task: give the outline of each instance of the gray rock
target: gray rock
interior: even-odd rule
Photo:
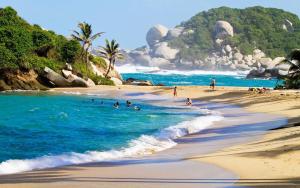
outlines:
[[[67,63],[65,65],[65,69],[69,71],[72,71],[73,69],[71,64]]]
[[[62,70],[62,73],[65,78],[68,79],[68,78],[72,73],[72,71],[66,70]]]
[[[253,58],[254,60],[258,60],[264,57],[265,57],[265,53],[258,49],[255,49],[253,52]]]
[[[263,68],[270,69],[274,68],[275,66],[273,63],[271,58],[262,58],[257,61],[261,64],[261,65]]]
[[[293,23],[289,20],[287,19],[285,19],[283,24],[282,27],[285,31],[292,32],[294,31]]]
[[[150,66],[164,68],[174,68],[174,64],[170,63],[170,61],[166,59],[162,58],[152,58],[151,61]]]
[[[214,28],[214,34],[215,38],[222,39],[223,39],[229,36],[232,37],[234,35],[233,28],[229,22],[223,21],[217,21]]]
[[[113,77],[109,79],[112,80],[114,83],[114,85],[119,86],[119,85],[123,85],[122,81],[120,79]]]
[[[234,60],[238,60],[239,61],[243,60],[243,56],[244,57],[241,53],[235,53],[233,57]]]
[[[141,80],[132,78],[128,78],[124,83],[126,85],[131,85],[146,86],[152,86],[154,85],[151,81],[147,80]]]
[[[159,25],[155,25],[155,26],[151,28],[148,32],[146,36],[146,39],[150,47],[151,46],[152,46],[158,42],[167,35],[168,31],[168,30],[165,26]]]
[[[62,76],[51,69],[47,67],[45,67],[44,70],[44,77],[46,78],[57,87],[68,87],[72,86],[72,83],[71,83],[66,79]]]
[[[180,36],[182,33],[184,29],[183,27],[175,27],[177,28],[170,29],[167,34],[166,38],[167,40],[171,40],[176,38]]]
[[[165,58],[166,59],[171,60],[176,58],[176,56],[179,51],[180,50],[174,49],[169,47],[167,42],[161,42],[163,43],[159,43],[154,47],[156,48],[154,52],[154,56],[157,57]]]
[[[231,46],[230,45],[226,45],[225,48],[226,52],[230,53],[232,50]]]

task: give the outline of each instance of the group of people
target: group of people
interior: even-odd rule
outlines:
[[[117,109],[120,107],[120,104],[117,100],[117,102],[113,104],[113,107]],[[128,100],[126,102],[126,107],[132,107],[132,102]],[[142,109],[138,106],[134,106],[133,109],[137,111],[140,111]]]
[[[216,84],[216,79],[214,78],[211,79],[210,87],[214,92]],[[192,106],[192,102],[191,98],[187,98],[186,103],[186,105],[191,106]],[[177,87],[176,85],[173,89],[173,96],[176,97],[177,97]]]

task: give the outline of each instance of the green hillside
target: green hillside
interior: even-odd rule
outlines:
[[[216,48],[213,34],[216,21],[221,20],[229,22],[234,27],[234,37],[230,37],[226,39],[226,43],[239,48],[243,54],[251,54],[254,48],[258,48],[265,52],[270,57],[284,56],[289,53],[292,49],[299,48],[300,40],[300,21],[297,15],[278,9],[272,8],[254,7],[243,9],[236,9],[225,7],[213,9],[201,12],[179,26],[194,30],[194,34],[182,36],[171,41],[171,45],[181,49],[181,55],[183,58],[202,57],[212,51]],[[285,31],[282,26],[284,24],[285,20],[289,20],[293,25],[293,31]]]
[[[39,73],[47,66],[57,72],[60,73],[66,63],[72,64],[75,73],[83,76],[87,76],[84,63],[80,56],[81,54],[82,48],[79,42],[74,40],[69,40],[62,35],[58,35],[54,32],[43,29],[38,25],[31,25],[21,18],[14,9],[10,7],[0,9],[0,69],[17,70],[28,70],[32,69]],[[91,57],[90,60],[99,65],[105,68],[106,64],[102,58]],[[94,80],[101,79],[90,73],[90,77]]]

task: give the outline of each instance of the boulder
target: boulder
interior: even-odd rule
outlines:
[[[229,53],[233,50],[232,49],[230,45],[226,45],[225,47],[225,51],[228,53]]]
[[[180,50],[174,49],[169,47],[167,42],[161,42],[163,43],[159,43],[156,45],[155,46],[154,56],[157,57],[159,57],[170,60],[175,59],[177,54],[179,51]]]
[[[63,69],[62,72],[63,75],[67,80],[68,78],[72,73],[72,71],[66,70]]]
[[[234,60],[238,60],[239,61],[243,60],[243,56],[244,57],[241,53],[235,53],[233,57]]]
[[[258,60],[264,57],[265,57],[265,53],[258,49],[255,49],[253,52],[253,58],[254,60]]]
[[[272,59],[270,58],[262,58],[258,60],[258,61],[261,65],[263,68],[270,69],[274,68],[275,66],[273,63]]]
[[[215,38],[222,39],[224,39],[229,36],[232,37],[234,34],[233,28],[229,22],[223,21],[217,21],[214,28],[214,34]]]
[[[282,27],[285,31],[292,32],[294,31],[293,23],[289,20],[287,19],[285,19],[283,24]]]
[[[180,36],[182,33],[184,29],[184,27],[175,27],[177,28],[170,29],[167,34],[166,38],[167,40],[171,40],[176,38]]]
[[[145,66],[149,66],[151,62],[151,58],[149,54],[147,53],[145,53],[141,51],[134,51],[129,54],[132,59],[134,64]]]
[[[73,69],[71,64],[67,63],[65,65],[65,69],[69,71],[72,71]]]
[[[153,86],[153,83],[151,81],[147,80],[141,80],[132,78],[128,78],[124,83],[126,85],[131,85],[146,86]]]
[[[261,69],[259,70],[251,70],[247,76],[246,77],[247,79],[258,78],[265,78],[267,79],[275,77],[279,77],[280,75],[278,70],[276,69]]]
[[[68,80],[74,88],[75,87],[91,87],[95,86],[95,83],[89,78],[86,80],[73,74],[69,76]]]
[[[157,43],[158,42],[166,36],[168,32],[168,29],[164,26],[160,25],[156,25],[150,29],[147,33],[146,38],[147,42],[150,47]]]
[[[244,55],[244,60],[248,62],[251,62],[253,60],[253,56],[251,55],[246,55],[245,57]]]
[[[48,79],[51,83],[53,83],[54,86],[59,87],[68,87],[72,86],[72,83],[70,82],[62,76],[51,69],[47,67],[45,67],[44,70],[44,77]]]
[[[272,64],[276,65],[276,66],[280,64],[284,59],[285,61],[285,57],[277,57],[274,59],[273,60]]]
[[[120,79],[113,77],[109,79],[112,80],[114,84],[114,85],[119,86],[119,85],[123,85],[122,81]]]

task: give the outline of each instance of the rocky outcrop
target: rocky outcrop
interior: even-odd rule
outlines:
[[[217,21],[214,28],[214,35],[216,39],[224,39],[229,36],[232,37],[234,35],[234,31],[233,28],[229,22],[223,21]]]
[[[155,25],[157,26],[152,27],[148,32],[146,36],[146,40],[147,40],[149,46],[152,46],[158,42],[167,35],[168,31],[168,30],[165,26],[159,25]]]
[[[145,86],[153,86],[153,83],[151,81],[145,80],[141,80],[132,78],[128,78],[124,83],[126,85],[130,85]]]
[[[48,86],[43,85],[40,80],[39,75],[33,70],[22,70],[24,71],[16,70],[11,70],[4,69],[0,70],[0,91],[9,90],[46,90]]]
[[[272,77],[278,75],[282,75],[286,73],[286,70],[279,69],[277,65],[282,60],[282,56],[274,59],[265,56],[267,55],[260,49],[254,49],[252,53],[248,54],[244,54],[236,47],[227,42],[226,38],[234,36],[234,29],[230,23],[224,20],[220,20],[215,23],[213,34],[215,39],[215,48],[210,51],[206,57],[201,57],[198,59],[182,59],[181,56],[180,50],[170,46],[178,37],[191,35],[195,32],[189,28],[179,27],[168,29],[161,25],[153,26],[148,32],[146,37],[149,47],[144,46],[131,51],[124,51],[126,58],[125,64],[132,64],[140,66],[146,66],[157,67],[161,69],[168,69],[203,70],[240,71],[253,71],[250,76],[263,76]],[[185,44],[185,49],[189,48],[188,44]],[[286,22],[287,26],[290,22]]]
[[[283,24],[282,27],[285,31],[292,32],[294,31],[293,23],[289,20],[287,19],[285,19]]]
[[[86,80],[73,74],[69,71],[65,70],[62,70],[63,76],[57,73],[51,69],[47,67],[45,67],[43,76],[48,80],[50,86],[51,85],[54,87],[91,87],[95,86],[95,83],[90,79],[89,78]]]
[[[169,47],[167,42],[162,42],[155,45],[154,55],[155,57],[159,57],[164,58],[168,60],[172,60],[175,59],[177,54],[178,54],[179,50],[175,49],[173,49]]]

